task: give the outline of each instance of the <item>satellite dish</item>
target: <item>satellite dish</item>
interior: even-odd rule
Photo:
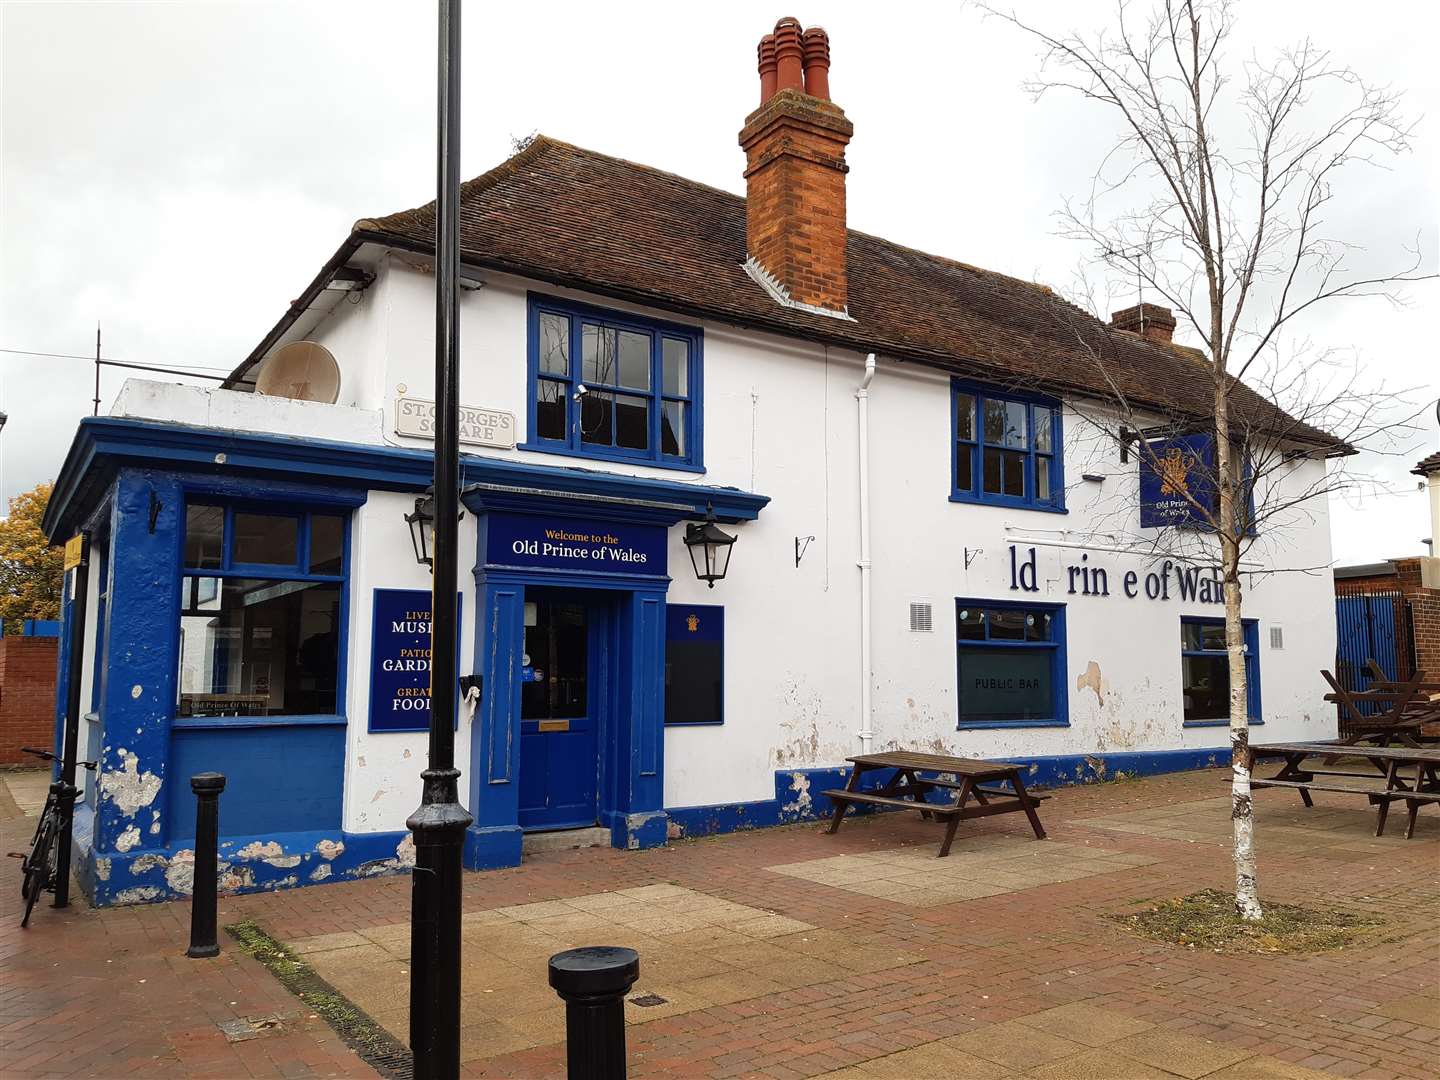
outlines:
[[[256,391],[262,394],[298,400],[333,404],[337,401],[340,387],[340,372],[335,358],[327,348],[314,341],[303,340],[286,344],[269,356],[260,366],[256,381]]]

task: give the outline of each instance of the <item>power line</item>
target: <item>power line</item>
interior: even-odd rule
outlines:
[[[93,363],[98,359],[94,356],[75,354],[64,354],[7,348],[0,348],[0,353],[51,358],[78,359]],[[215,366],[180,365],[171,370],[218,373],[227,373],[231,369]],[[101,358],[102,362],[109,364],[117,364],[121,362],[108,358]]]

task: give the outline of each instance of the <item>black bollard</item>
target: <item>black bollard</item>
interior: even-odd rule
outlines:
[[[227,780],[222,774],[210,772],[194,775],[189,782],[197,798],[197,810],[192,901],[191,940],[186,955],[192,958],[215,957],[219,952],[217,936],[218,816],[218,800]]]
[[[597,946],[567,950],[551,957],[549,963],[549,982],[566,1004],[567,1072],[569,1080],[623,1080],[627,1076],[625,1042],[624,997],[639,975],[639,958],[637,952],[630,948]]]

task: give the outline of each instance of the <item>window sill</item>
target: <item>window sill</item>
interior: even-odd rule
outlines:
[[[346,717],[341,715],[299,715],[293,716],[240,717],[236,716],[174,718],[171,724],[172,730],[200,730],[252,728],[274,728],[316,726],[345,726],[348,722]]]
[[[1061,506],[1026,502],[1022,500],[982,498],[972,495],[952,492],[948,501],[967,505],[986,506],[1011,510],[1030,511],[1055,514],[1068,514],[1068,508]]]
[[[1054,719],[1047,720],[997,721],[962,721],[957,724],[957,730],[974,730],[1020,728],[1066,728],[1070,726],[1068,720]]]
[[[671,471],[702,474],[706,471],[703,465],[672,459],[657,459],[616,454],[605,454],[575,449],[554,443],[527,441],[516,444],[516,450],[558,456],[571,457],[593,462],[604,462],[661,469]]]
[[[1182,728],[1199,728],[1228,727],[1230,722],[1228,719],[1182,721]],[[1249,726],[1264,726],[1263,719],[1250,718],[1247,722]]]
[[[663,722],[666,729],[677,728],[720,727],[724,725],[724,721],[667,721]]]

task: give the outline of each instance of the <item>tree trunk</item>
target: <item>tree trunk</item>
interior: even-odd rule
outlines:
[[[1236,911],[1246,921],[1258,921],[1263,915],[1258,893],[1253,827],[1253,808],[1249,762],[1248,694],[1242,609],[1242,591],[1239,570],[1241,536],[1248,525],[1237,508],[1236,469],[1228,432],[1228,392],[1223,368],[1218,365],[1215,410],[1216,427],[1215,474],[1219,486],[1218,529],[1221,550],[1227,655],[1229,676],[1229,725],[1232,759],[1232,813]]]

